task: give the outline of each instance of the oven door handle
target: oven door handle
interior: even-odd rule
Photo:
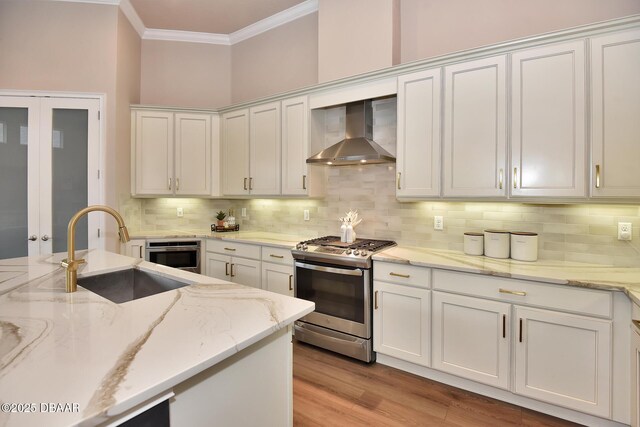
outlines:
[[[355,276],[362,276],[364,272],[360,269],[346,269],[327,267],[310,264],[298,262],[296,262],[294,266],[302,268],[319,271],[338,274],[344,275]]]
[[[179,246],[173,247],[169,246],[165,246],[163,247],[146,247],[146,251],[149,252],[180,252],[199,251],[199,248],[192,246],[184,247],[186,246]]]

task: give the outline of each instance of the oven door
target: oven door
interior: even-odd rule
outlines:
[[[153,247],[146,246],[146,260],[155,263],[191,272],[200,273],[200,251],[198,246],[175,246]]]
[[[367,339],[371,339],[371,270],[367,269],[333,266],[317,263],[296,261],[294,274],[295,278],[295,297],[315,302],[315,311],[305,316],[301,320],[309,323]]]

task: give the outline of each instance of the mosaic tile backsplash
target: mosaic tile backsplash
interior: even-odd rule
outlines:
[[[402,245],[463,251],[463,233],[467,231],[482,231],[488,228],[535,232],[539,234],[539,258],[624,266],[640,267],[640,207],[636,205],[583,204],[579,205],[548,205],[505,202],[397,202],[395,195],[395,165],[366,165],[328,168],[326,197],[319,199],[270,199],[224,200],[172,198],[152,199],[123,199],[120,209],[133,230],[173,230],[182,228],[206,231],[215,220],[215,213],[220,210],[234,209],[242,230],[279,232],[311,237],[340,234],[338,218],[351,209],[357,209],[363,221],[356,229],[358,236],[394,240]],[[395,99],[374,102],[374,140],[395,155]],[[328,144],[340,139],[344,131],[344,118],[337,109],[327,114],[325,139]],[[617,222],[631,222],[633,226],[633,241],[617,241]],[[436,214],[444,217],[444,231],[433,230],[433,218]],[[303,210],[310,210],[310,221],[303,221]],[[184,208],[184,217],[177,218],[176,207]],[[243,218],[239,215],[243,206],[247,211],[247,216]]]

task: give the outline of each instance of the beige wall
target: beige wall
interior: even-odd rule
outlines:
[[[314,13],[231,46],[232,58],[232,76],[231,80],[232,90],[232,103],[237,103],[315,84],[318,82],[318,14]]]
[[[397,14],[393,12],[398,6],[398,0],[321,0],[319,3],[318,22],[318,77],[320,82],[324,82],[387,67],[394,65],[394,46],[398,47],[398,43],[394,43],[394,30],[397,26]]]
[[[143,40],[142,45],[141,68],[141,90],[140,101],[144,104],[149,104],[205,108],[214,108],[229,105],[231,101],[231,55],[229,46],[169,41]]]
[[[401,0],[401,59],[403,63],[481,46],[571,27],[640,13],[640,0],[538,0],[534,1],[494,0],[471,1],[467,0]]]

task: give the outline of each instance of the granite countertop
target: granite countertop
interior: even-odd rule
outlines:
[[[164,230],[160,231],[136,231],[130,232],[130,238],[135,239],[177,238],[206,238],[226,240],[282,248],[291,248],[301,241],[307,240],[317,236],[311,236],[291,235],[271,232],[251,231],[225,232],[214,232],[198,230]]]
[[[541,260],[534,262],[527,262],[508,259],[496,259],[483,256],[470,256],[460,252],[412,247],[397,246],[385,250],[373,256],[373,261],[382,261],[474,273],[557,284],[625,292],[635,303],[640,305],[640,268],[620,267],[563,261]]]
[[[190,273],[103,251],[78,251],[88,262],[80,267],[79,277],[134,267],[187,281],[193,285],[118,305],[80,287],[76,293],[65,293],[65,273],[58,263],[65,254],[0,260],[0,403],[44,403],[75,404],[78,411],[55,413],[0,413],[0,425],[40,426],[97,425],[163,392],[286,326],[314,309],[314,303]]]

